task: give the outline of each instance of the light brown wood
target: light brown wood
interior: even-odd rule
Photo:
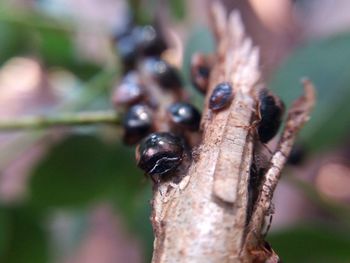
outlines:
[[[177,175],[182,180],[178,183],[170,182],[163,182],[155,187],[152,203],[153,210],[151,218],[155,234],[153,263],[191,262],[210,263],[243,262],[277,262],[278,257],[262,243],[263,237],[261,233],[264,218],[267,212],[271,199],[267,200],[272,192],[264,191],[259,201],[259,208],[255,210],[253,222],[247,227],[246,220],[248,205],[248,183],[250,172],[250,167],[253,160],[253,149],[256,138],[249,128],[254,120],[258,94],[263,85],[259,84],[260,72],[258,67],[259,61],[259,52],[246,35],[239,13],[235,10],[227,17],[222,6],[215,1],[212,10],[212,22],[217,42],[216,61],[211,73],[209,90],[206,99],[202,120],[203,137],[200,146],[194,150],[194,158],[187,171]],[[307,96],[294,106],[290,113],[285,132],[289,134],[288,139],[282,138],[280,146],[271,161],[272,170],[278,158],[278,173],[283,167],[285,160],[281,160],[280,153],[288,154],[296,133],[305,121],[313,103],[311,93],[307,91]],[[223,81],[229,81],[234,86],[234,99],[229,107],[219,112],[213,112],[208,109],[208,102],[210,94],[217,84]],[[270,188],[266,182],[270,181],[269,170],[264,187]],[[277,182],[280,176],[276,176],[272,179]],[[295,117],[297,122],[292,122]]]

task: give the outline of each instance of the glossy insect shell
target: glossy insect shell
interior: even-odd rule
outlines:
[[[131,33],[134,27],[134,19],[131,10],[127,10],[123,15],[123,19],[121,19],[118,23],[114,25],[112,36],[113,41],[118,41],[118,40],[126,35]]]
[[[134,68],[135,66],[138,55],[137,41],[133,33],[129,33],[119,37],[119,38],[116,43],[116,50],[119,56],[124,67],[124,71],[127,71]]]
[[[112,99],[113,105],[117,108],[120,106],[132,105],[140,101],[144,97],[145,93],[145,88],[142,84],[138,74],[136,71],[130,71],[115,88],[112,95]]]
[[[145,171],[149,176],[155,176],[155,175],[163,177],[172,174],[178,168],[182,161],[184,154],[184,144],[183,139],[171,133],[163,132],[153,133],[143,139],[136,149],[136,159],[138,167]]]
[[[196,53],[192,56],[191,63],[191,80],[194,87],[199,91],[204,94],[205,94],[208,88],[209,83],[210,67],[206,58],[203,54],[197,53]]]
[[[195,131],[199,129],[200,122],[201,118],[201,115],[199,111],[192,105],[188,103],[184,102],[179,102],[171,105],[168,110],[170,117],[171,121],[173,125],[182,129],[186,129],[188,130]]]
[[[128,144],[132,144],[136,143],[150,132],[152,127],[152,114],[149,108],[145,105],[139,104],[140,105],[135,105],[130,108],[127,112],[124,117],[123,123],[124,133],[124,142]]]
[[[209,99],[209,108],[214,111],[218,111],[229,106],[233,98],[233,91],[232,87],[229,83],[225,82],[222,82],[217,85],[213,91]]]
[[[266,143],[272,139],[277,133],[282,122],[282,118],[285,110],[285,107],[282,101],[277,97],[273,95],[268,93],[267,91],[263,91],[260,97],[260,106],[259,108],[261,119],[258,126],[258,132],[259,138],[262,143]]]
[[[297,144],[293,145],[293,146],[289,156],[288,157],[287,162],[289,165],[293,165],[298,166],[296,165],[301,165],[305,159],[306,155],[306,150],[304,146],[300,144]]]
[[[181,88],[182,86],[182,82],[181,78],[177,69],[172,66],[165,61],[157,58],[150,58],[145,61],[144,66],[145,71],[153,77],[159,84],[162,88],[168,89],[172,89]]]
[[[141,54],[145,56],[159,56],[167,47],[166,43],[160,30],[160,29],[155,26],[149,25],[145,25],[147,26],[137,27],[135,28],[133,33],[134,33],[137,40],[137,42],[138,48]]]

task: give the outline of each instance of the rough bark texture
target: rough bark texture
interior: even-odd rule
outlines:
[[[294,102],[288,113],[285,127],[278,146],[269,163],[269,168],[264,176],[264,181],[262,185],[260,195],[256,203],[255,209],[252,216],[247,230],[248,234],[245,243],[244,253],[254,253],[255,252],[264,259],[268,258],[274,254],[267,250],[267,254],[257,252],[260,249],[264,250],[265,244],[261,234],[263,229],[266,217],[272,215],[272,202],[273,194],[281,175],[281,172],[286,162],[292,148],[297,133],[303,125],[303,124],[309,120],[309,114],[315,103],[315,94],[313,84],[308,80],[304,80],[304,95]]]
[[[269,207],[260,203],[266,202],[264,194],[259,200],[259,206],[253,213],[253,217],[258,227],[246,224],[246,220],[248,205],[248,184],[250,167],[253,160],[253,149],[256,138],[251,128],[253,122],[256,118],[256,108],[258,94],[262,87],[259,81],[258,57],[259,53],[245,33],[239,14],[235,11],[230,14],[228,19],[221,5],[215,3],[212,8],[214,33],[217,39],[217,51],[215,65],[211,73],[210,85],[202,120],[203,136],[201,145],[193,152],[193,160],[188,170],[177,177],[182,178],[179,183],[169,182],[161,183],[154,188],[152,222],[155,234],[153,263],[190,262],[213,263],[238,262],[264,262],[273,258],[273,252],[262,243],[261,230],[265,216],[268,212]],[[234,88],[234,99],[229,107],[219,112],[211,112],[208,108],[208,99],[212,91],[218,83],[224,81],[230,82]],[[288,137],[287,148],[291,146],[296,132],[303,121],[298,121],[291,130],[287,122],[287,129],[293,135]],[[299,107],[299,113],[306,117],[311,107],[306,109]],[[283,168],[284,160],[279,164],[278,173]],[[289,154],[290,149],[279,152]],[[273,197],[271,192],[267,198]]]

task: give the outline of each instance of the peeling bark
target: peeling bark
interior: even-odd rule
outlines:
[[[261,232],[265,216],[268,212],[275,184],[271,187],[270,180],[279,180],[279,175],[299,127],[304,123],[313,103],[310,98],[312,88],[308,88],[309,95],[299,100],[298,106],[294,105],[289,115],[285,131],[279,147],[271,160],[271,166],[266,175],[261,194],[250,224],[246,225],[248,206],[248,183],[253,154],[255,135],[251,128],[256,117],[255,111],[259,93],[263,86],[260,82],[259,59],[259,51],[245,34],[239,13],[235,11],[227,17],[221,5],[215,2],[212,8],[212,23],[217,42],[216,62],[210,76],[210,85],[207,96],[202,121],[203,136],[201,145],[195,150],[196,155],[187,171],[177,177],[182,179],[179,183],[165,182],[155,186],[152,204],[153,210],[151,218],[155,234],[153,263],[188,262],[214,263],[237,262],[267,262],[278,258],[264,242]],[[222,81],[230,81],[234,90],[234,97],[230,106],[219,112],[211,112],[208,108],[208,99],[215,86]],[[277,169],[273,176],[271,170]],[[310,102],[306,108],[306,101]]]

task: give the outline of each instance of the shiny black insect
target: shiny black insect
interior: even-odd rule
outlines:
[[[282,118],[285,110],[285,107],[282,101],[277,97],[271,94],[265,89],[260,96],[259,106],[259,110],[260,120],[257,129],[259,139],[262,143],[266,143],[272,139],[277,133],[282,122]]]
[[[136,71],[130,71],[115,88],[112,95],[112,99],[113,105],[117,108],[120,106],[129,106],[141,101],[145,94],[145,88],[142,84],[140,79],[139,76]]]
[[[213,111],[217,111],[227,107],[228,106],[229,106],[232,100],[233,96],[233,91],[232,87],[229,83],[225,82],[222,82],[217,85],[213,91],[209,99],[209,108],[213,110]]]
[[[205,94],[208,88],[209,83],[210,67],[208,62],[206,58],[203,54],[197,53],[192,56],[191,63],[191,80],[194,87],[199,91],[204,94]]]
[[[159,180],[164,179],[168,175],[170,175],[175,172],[180,165],[184,157],[185,149],[183,139],[171,133],[163,132],[156,132],[158,133],[153,133],[143,139],[136,149],[136,159],[138,167],[145,171],[145,173],[149,175],[155,182],[155,177]]]
[[[124,71],[126,71],[126,72],[135,67],[138,56],[138,49],[137,40],[135,36],[132,32],[128,32],[118,38],[115,45],[116,45],[116,50],[121,61],[124,67]]]
[[[201,116],[200,112],[192,105],[188,103],[183,102],[179,102],[171,105],[168,110],[171,121],[175,128],[186,129],[188,130],[195,131],[199,129],[200,122]]]
[[[296,166],[302,164],[304,160],[306,155],[306,151],[305,147],[304,147],[300,144],[295,144],[292,148],[292,149],[289,156],[287,160],[287,164]]]
[[[125,143],[130,144],[136,143],[150,132],[152,127],[152,114],[149,108],[146,105],[141,104],[135,105],[130,108],[129,109],[126,114],[123,121],[124,133],[124,139]]]
[[[145,61],[144,67],[148,74],[150,74],[159,84],[162,88],[169,89],[174,89],[182,87],[182,81],[180,76],[179,73],[176,68],[172,66],[163,60],[156,58],[150,58]]]
[[[167,47],[166,43],[159,29],[152,25],[140,26],[133,27],[131,22],[126,24],[124,28],[115,33],[114,40],[116,43],[116,49],[123,65],[125,71],[127,71],[134,68],[138,59],[142,56],[154,56],[158,57]]]
[[[112,38],[113,36],[113,41],[117,41],[123,37],[131,33],[134,27],[134,21],[135,23],[133,16],[131,12],[126,12],[124,15],[123,19],[120,20],[120,23],[117,24],[113,30],[113,33]]]
[[[135,36],[137,40],[137,45],[140,53],[144,56],[159,56],[167,47],[167,45],[162,35],[160,30],[156,27],[151,25],[145,25],[147,26],[137,27],[135,28],[133,33]]]

